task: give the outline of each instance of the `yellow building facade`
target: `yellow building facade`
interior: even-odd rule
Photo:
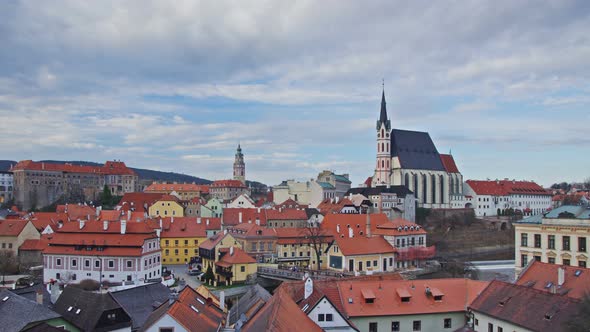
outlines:
[[[184,208],[179,202],[178,198],[174,196],[168,195],[164,195],[163,197],[151,205],[148,210],[149,215],[153,217],[184,217]]]
[[[162,230],[160,236],[160,244],[162,251],[162,264],[181,264],[190,263],[192,259],[198,257],[199,251],[199,245],[207,240],[206,231],[206,225],[197,223],[197,218],[186,217],[182,218],[165,218],[162,222]]]
[[[381,237],[377,236],[373,237],[336,238],[334,243],[327,253],[328,259],[328,269],[345,272],[349,272],[361,274],[370,274],[374,272],[390,272],[395,270],[395,250],[388,242]]]

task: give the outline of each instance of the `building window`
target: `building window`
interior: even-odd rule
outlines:
[[[109,260],[108,262],[108,266],[109,268],[113,268],[114,266],[114,262],[113,260]]]
[[[131,268],[132,266],[132,261],[129,260],[126,262],[127,268]]]
[[[419,321],[413,321],[413,331],[421,331],[421,321],[417,320]]]
[[[369,332],[377,332],[378,330],[378,326],[377,322],[370,322],[369,325]]]
[[[548,235],[548,249],[555,249],[555,235]]]
[[[168,246],[169,244],[169,240],[165,240],[165,245]]]
[[[541,235],[539,234],[535,234],[534,237],[534,247],[537,248],[541,248]]]
[[[90,267],[90,260],[85,260],[85,267]]]
[[[587,266],[587,265],[586,261],[584,261],[580,260],[579,263],[579,267],[586,268]]]
[[[521,267],[525,267],[527,265],[528,261],[528,256],[526,255],[521,255]]]
[[[392,321],[392,326],[391,330],[392,332],[396,332],[400,331],[400,322],[398,321],[394,321],[393,323]]]
[[[240,270],[241,272],[245,272],[245,266],[240,266]]]
[[[494,325],[492,323],[488,323],[488,332],[495,332],[493,331],[494,329]]]
[[[548,258],[548,263],[551,264],[555,264],[555,258],[551,257]]]
[[[61,259],[59,258],[57,258],[56,263],[57,266],[61,266]]]
[[[323,314],[318,314],[318,321],[322,322],[325,321],[325,315]]]
[[[100,260],[96,260],[95,263],[95,268],[99,268],[100,266]]]
[[[533,256],[534,260],[540,262],[541,262],[541,256]]]
[[[179,242],[178,240],[175,240],[175,246],[178,246]]]
[[[569,251],[570,249],[570,237],[568,236],[563,236],[562,241],[563,246],[563,250],[565,250]]]
[[[326,314],[326,321],[330,322],[333,321],[333,314]]]
[[[526,233],[522,233],[521,236],[521,246],[526,247],[528,246],[528,234]]]
[[[578,237],[578,251],[581,252],[586,252],[586,237]]]
[[[444,321],[444,328],[451,328],[452,326],[452,322],[451,318],[445,318]]]
[[[77,266],[77,260],[76,259],[72,259],[71,264],[74,268],[75,267]]]
[[[570,264],[570,260],[568,259],[563,259],[563,265],[569,266]]]
[[[184,245],[187,246],[188,246],[188,240],[184,240]]]

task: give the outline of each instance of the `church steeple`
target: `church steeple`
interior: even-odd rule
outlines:
[[[388,119],[386,107],[386,102],[384,92],[384,86],[383,84],[382,96],[380,114],[380,116],[376,126],[378,131],[380,129],[382,124],[385,125],[385,130],[389,130],[391,129],[390,122]]]

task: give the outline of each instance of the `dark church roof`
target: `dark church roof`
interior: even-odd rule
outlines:
[[[349,189],[345,195],[346,196],[353,194],[360,194],[366,196],[379,195],[383,193],[395,193],[399,197],[406,197],[407,194],[412,194],[414,193],[405,186],[401,185],[392,186],[388,187],[384,186],[370,187],[365,187],[353,188]]]
[[[381,126],[381,124],[385,124],[386,131],[387,129],[388,131],[391,127],[390,122],[387,117],[386,103],[384,94],[384,90],[383,89],[382,97],[380,113],[380,117],[378,121],[376,126],[377,130],[379,130]]]
[[[391,157],[398,157],[402,168],[407,169],[415,169],[441,171],[445,171],[441,158],[430,136],[427,132],[420,132],[397,129],[393,129],[391,136]]]

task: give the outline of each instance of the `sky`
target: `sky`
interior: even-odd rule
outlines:
[[[590,176],[590,1],[232,1],[75,1],[0,1],[0,160],[42,159],[103,161],[118,159],[133,167],[179,172],[213,180],[231,178],[235,148],[241,144],[245,157],[247,179],[275,185],[286,179],[309,180],[325,169],[350,174],[354,186],[374,172],[376,127],[383,83],[392,127],[429,132],[439,152],[452,153],[465,179],[503,178],[533,180],[546,186],[559,181],[581,181]]]

